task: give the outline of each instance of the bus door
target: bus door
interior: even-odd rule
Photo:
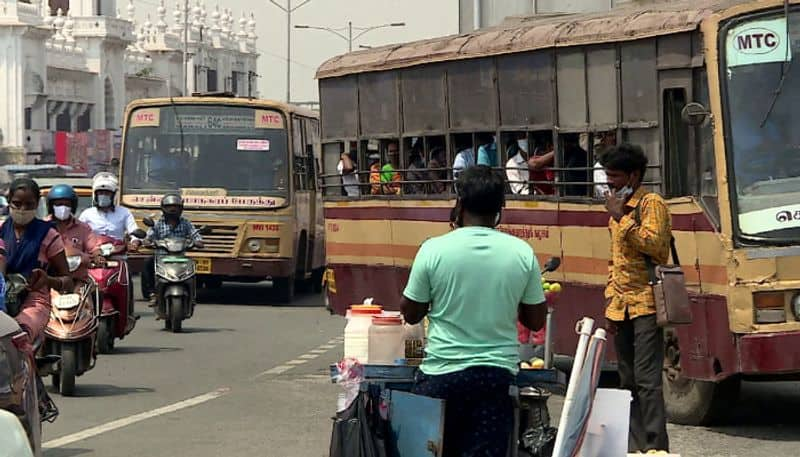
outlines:
[[[315,192],[313,160],[313,148],[307,148],[308,143],[305,128],[307,123],[305,118],[292,116],[292,149],[295,214],[296,219],[295,223],[297,240],[296,257],[298,278],[305,279],[312,270],[311,260],[315,230]],[[311,158],[309,162],[309,153]]]

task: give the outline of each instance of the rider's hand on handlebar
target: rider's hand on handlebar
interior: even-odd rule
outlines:
[[[142,243],[141,241],[137,239],[132,239],[134,240],[131,240],[128,246],[128,250],[132,252],[138,252],[138,250]]]
[[[34,269],[30,277],[28,289],[32,291],[36,291],[41,290],[47,287],[48,283],[48,275],[44,270],[40,269]]]

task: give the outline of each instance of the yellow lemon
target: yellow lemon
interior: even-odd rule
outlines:
[[[549,289],[551,292],[555,292],[557,293],[561,291],[562,290],[562,286],[558,283],[555,283],[551,284]]]
[[[550,290],[551,284],[547,282],[544,282],[542,286],[545,291]]]

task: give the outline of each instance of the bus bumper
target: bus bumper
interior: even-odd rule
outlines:
[[[258,280],[270,277],[288,277],[295,273],[295,264],[292,259],[284,258],[267,259],[243,258],[210,258],[199,256],[192,256],[193,259],[210,259],[210,272],[202,272],[198,266],[198,278],[201,279],[205,276],[214,276],[233,280],[237,278]],[[129,255],[128,260],[132,273],[140,273],[144,268],[145,261],[151,256],[143,255]]]
[[[796,374],[800,373],[800,332],[782,332],[778,333],[752,334],[740,335],[737,340],[740,370],[743,375],[765,375]]]

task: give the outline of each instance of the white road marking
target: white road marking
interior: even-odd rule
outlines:
[[[282,374],[298,366],[306,363],[311,360],[318,358],[322,354],[326,353],[342,344],[343,340],[343,337],[338,337],[331,340],[326,344],[321,345],[314,349],[309,350],[308,353],[298,356],[296,359],[288,361],[283,364],[262,372],[251,378],[253,382],[265,376],[270,375]]]
[[[204,403],[220,397],[230,392],[230,389],[226,387],[175,403],[152,410],[123,418],[97,426],[86,429],[82,431],[46,442],[42,445],[44,449],[49,449],[58,448],[102,434],[108,432],[131,425],[138,422],[184,409]]]

